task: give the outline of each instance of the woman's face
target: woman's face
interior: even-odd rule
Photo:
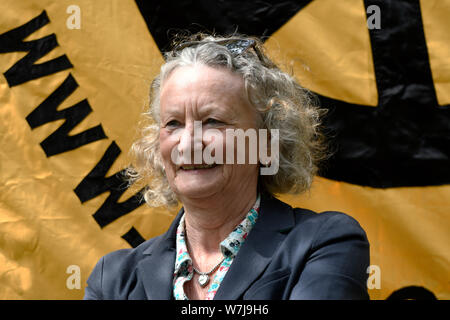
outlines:
[[[249,164],[247,158],[244,164],[236,164],[237,158],[235,153],[233,164],[228,162],[225,157],[227,151],[225,135],[227,129],[242,129],[257,128],[256,112],[247,99],[242,77],[223,68],[214,68],[203,65],[180,67],[175,69],[163,83],[160,96],[160,134],[159,138],[161,154],[168,180],[172,189],[181,199],[186,198],[194,199],[214,196],[218,194],[227,195],[231,197],[243,197],[245,192],[255,192],[258,174],[258,164]],[[211,155],[215,156],[217,150],[222,150],[223,156],[222,164],[205,166],[205,159],[201,157],[200,164],[193,154],[199,150],[205,151],[205,148],[212,150]],[[184,155],[174,162],[173,154]],[[208,130],[216,132],[213,137],[207,134]],[[239,144],[234,142],[234,153]],[[198,135],[200,124],[202,133]],[[192,160],[190,165],[186,159]]]

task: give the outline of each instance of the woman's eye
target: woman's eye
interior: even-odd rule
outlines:
[[[203,122],[206,124],[221,124],[222,122],[218,120],[211,118],[209,118]]]
[[[165,126],[168,127],[178,127],[180,126],[180,122],[176,120],[172,120],[168,122],[167,122]]]

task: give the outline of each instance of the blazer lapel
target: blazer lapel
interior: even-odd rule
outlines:
[[[295,224],[292,208],[286,204],[269,195],[265,194],[261,196],[260,214],[256,223],[242,247],[236,256],[230,268],[222,281],[214,299],[219,300],[232,300],[239,299],[252,283],[262,274],[272,258],[272,255],[284,239],[286,235],[283,231],[289,231]]]
[[[140,261],[138,265],[138,273],[142,281],[146,295],[148,300],[168,300],[172,299],[172,286],[176,252],[176,230],[184,210],[182,208],[174,220],[169,228],[169,230],[158,239],[156,243],[143,252],[145,258]]]
[[[285,237],[284,231],[290,230],[294,225],[294,216],[290,206],[267,194],[261,194],[260,212],[257,222],[231,265],[216,294],[214,300],[234,300],[240,298],[245,291],[264,271],[271,260],[273,254]],[[182,208],[166,233],[143,253],[145,257],[138,263],[138,273],[143,285],[148,300],[172,300],[172,286],[176,252],[176,230],[184,210]]]

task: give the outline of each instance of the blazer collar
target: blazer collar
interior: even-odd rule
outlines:
[[[267,194],[263,193],[261,197],[260,211],[258,219],[245,242],[239,251],[223,280],[214,298],[220,300],[234,300],[239,298],[245,291],[261,274],[271,260],[274,252],[285,237],[285,233],[295,225],[292,207]],[[157,239],[155,243],[143,252],[145,256],[138,265],[138,271],[142,279],[147,298],[151,300],[165,300],[172,299],[172,292],[173,274],[176,252],[176,230],[184,210],[182,207],[167,232]]]
[[[249,234],[245,242],[239,251],[222,281],[214,298],[216,300],[234,300],[239,299],[248,288],[264,271],[271,260],[275,251],[284,239],[287,232],[294,227],[295,223],[293,212],[290,206],[267,194],[261,195],[260,213],[257,222]]]
[[[173,289],[172,285],[176,253],[176,231],[180,220],[184,212],[184,208],[181,208],[168,230],[152,245],[143,252],[144,258],[138,263],[138,273],[141,277],[145,292],[148,300],[169,300],[173,299]]]

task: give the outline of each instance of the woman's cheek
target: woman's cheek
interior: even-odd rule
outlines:
[[[159,140],[160,144],[160,148],[162,159],[166,167],[170,164],[171,160],[171,151],[175,146],[176,148],[176,141],[172,135],[166,130],[164,129],[160,131],[160,136]]]
[[[214,163],[221,164],[225,163],[225,154],[226,150],[225,139],[225,133],[217,129],[207,129],[203,134],[203,142],[204,146],[203,153],[203,161],[208,164],[212,164]]]

